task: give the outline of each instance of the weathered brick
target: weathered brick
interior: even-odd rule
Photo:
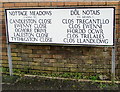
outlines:
[[[78,5],[84,6],[87,5],[91,5],[93,3],[89,2],[78,2]]]
[[[64,63],[53,63],[53,66],[56,67],[65,67]]]
[[[18,61],[12,61],[12,64],[15,64],[13,65],[17,64],[21,64],[21,62],[18,63]]]
[[[70,68],[66,68],[58,67],[57,70],[59,72],[66,72],[70,71]]]
[[[60,59],[62,59],[62,56],[60,55],[53,55],[53,58]]]
[[[44,70],[55,71],[57,71],[57,68],[55,67],[44,67]]]
[[[53,65],[53,63],[45,63],[44,62],[40,63],[41,66],[46,67],[52,67]]]
[[[52,6],[64,6],[66,4],[63,2],[52,2]]]
[[[70,68],[70,72],[80,72],[81,70],[77,68]]]
[[[0,59],[5,60],[3,59],[8,59],[8,57],[7,56],[4,56],[0,57]]]
[[[77,64],[65,64],[65,67],[76,67],[77,69]]]
[[[21,57],[12,57],[12,60],[22,60]]]
[[[9,62],[6,60],[2,60],[2,64],[7,64]]]
[[[49,62],[53,63],[58,61],[55,59],[49,59]]]
[[[117,68],[120,69],[120,64],[119,65],[118,63]]]
[[[2,64],[2,67],[8,67],[8,66],[7,62],[6,64]]]
[[[53,6],[57,6],[57,2],[52,2],[51,5]]]
[[[29,57],[41,57],[41,55],[37,54],[29,54],[28,58]]]
[[[2,48],[6,48],[8,46],[6,44],[2,44]]]
[[[118,11],[120,11],[119,8],[120,10],[120,6],[118,5],[119,6],[115,6],[115,9]]]
[[[42,46],[29,46],[27,47],[34,50],[38,49],[36,50],[38,51],[43,48],[40,47]]]
[[[42,58],[33,58],[33,61],[40,62],[44,62],[44,59]]]
[[[27,6],[27,3],[15,3],[16,8],[17,7],[19,6],[24,7],[22,6]]]
[[[15,52],[17,52],[15,53],[19,52],[19,49],[13,49],[10,51]]]
[[[119,19],[115,21],[117,25],[118,24],[119,24],[120,19],[119,21]],[[116,13],[117,13],[117,12],[116,11]]]
[[[116,69],[116,75],[119,76],[120,74],[120,69]]]
[[[17,53],[11,53],[12,56],[17,56]]]
[[[93,64],[93,61],[91,60],[87,60],[86,63],[89,64]]]
[[[109,73],[110,69],[96,69],[96,71],[95,69],[96,73]]]
[[[6,56],[7,54],[7,52],[3,52],[1,53],[0,54],[1,55],[5,56],[4,55]]]
[[[32,50],[26,49],[22,49],[22,52],[25,53],[32,53]]]
[[[0,3],[0,7],[3,7],[3,4],[1,0]]]
[[[2,43],[6,43],[6,41],[7,43],[6,38],[4,33],[2,33],[2,38],[1,36],[2,42]]]
[[[54,63],[58,61],[55,59],[45,59],[45,62],[52,63]]]
[[[77,2],[65,2],[65,6],[73,6],[77,5]]]
[[[36,7],[38,7],[39,3],[27,3],[26,7],[27,6]]]
[[[16,65],[18,64],[14,65],[13,64],[13,68],[25,69],[23,68],[26,66],[20,65]]]
[[[44,55],[41,55],[42,58],[53,58],[53,55],[49,55],[48,54]]]
[[[12,7],[16,4],[12,3],[7,3],[3,4],[3,7]]]
[[[4,12],[4,8],[2,8],[4,7],[0,8],[0,12]]]
[[[11,45],[11,48],[16,48],[18,46],[14,45]]]
[[[50,46],[36,46],[38,47],[33,46],[33,50],[34,48],[34,47],[40,50],[49,50],[50,48]]]
[[[107,5],[113,6],[118,5],[118,1],[109,1],[111,2],[107,2]]]
[[[96,69],[87,69],[82,72],[85,72],[92,73],[93,72],[94,74],[95,70]]]
[[[29,65],[34,66],[39,66],[40,64],[41,63],[33,62],[29,62]]]
[[[44,67],[38,66],[32,66],[33,70],[34,69],[44,70]]]
[[[45,6],[43,7],[51,6],[51,3],[49,2],[41,2],[40,1],[39,6]]]
[[[118,15],[119,15],[120,10],[118,8],[117,10],[115,6],[115,14]]]
[[[106,2],[104,1],[102,2],[91,2],[91,5],[97,6],[96,5],[98,6],[101,5],[103,6],[106,5]]]

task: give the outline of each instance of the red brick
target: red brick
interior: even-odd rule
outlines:
[[[118,10],[116,10],[115,13],[116,15],[120,14],[120,11]]]
[[[24,6],[27,6],[27,3],[15,3],[16,8],[18,6],[22,6],[20,7]]]
[[[42,58],[53,58],[53,55],[41,55]]]
[[[52,6],[64,6],[66,4],[63,2],[52,2]]]
[[[9,62],[6,60],[2,60],[2,64],[7,64]]]
[[[1,55],[5,55],[6,57],[7,53],[8,52],[3,52],[1,53],[0,54]]]
[[[23,53],[32,53],[32,50],[26,49],[22,50]]]
[[[120,18],[120,15],[116,15],[115,18],[118,19]]]
[[[119,2],[117,1],[111,1],[106,3],[108,4],[106,5],[114,6],[119,4]]]
[[[8,59],[8,57],[7,56],[4,56],[0,57],[0,59],[5,60],[3,59]]]
[[[6,44],[2,44],[2,48],[7,47]]]
[[[3,7],[12,7],[16,4],[12,3],[7,3],[3,4]]]
[[[0,7],[3,7],[3,3],[1,1],[0,3]]]
[[[12,44],[11,47],[12,48],[16,48],[17,46]]]
[[[12,56],[17,56],[17,53],[11,53]]]
[[[51,63],[57,62],[57,60],[55,59],[49,59],[48,61]]]
[[[4,13],[4,8],[0,8],[1,13],[3,11]]]
[[[48,7],[46,6],[51,6],[51,3],[49,2],[41,2],[40,1],[39,6],[43,6]]]
[[[104,5],[102,6],[106,5],[106,2],[91,2],[91,5],[95,5],[99,6],[100,5]]]
[[[120,4],[119,6],[115,6],[115,9],[119,11],[120,11],[119,8],[120,10]]]
[[[5,13],[4,12],[0,12],[0,16],[3,16]]]
[[[60,59],[62,59],[62,56],[60,55],[53,55],[53,58]]]
[[[55,67],[44,67],[44,70],[55,71],[57,71],[57,68]]]
[[[77,2],[65,2],[65,6],[69,5],[67,6],[73,6],[77,5]]]
[[[2,40],[5,40],[6,38],[6,36],[2,36]]]
[[[29,57],[41,57],[41,55],[37,54],[29,54]]]
[[[12,57],[12,60],[22,60],[21,57]]]
[[[8,67],[8,63],[6,64],[2,64],[3,67]]]
[[[120,24],[119,23],[120,20],[116,20],[116,24]]]
[[[21,2],[21,0],[9,0],[9,2]],[[25,2],[25,0],[22,0],[22,2]],[[26,0],[28,1],[30,0]]]
[[[58,67],[58,72],[66,72],[70,71],[70,68],[68,68],[64,67],[66,68]]]
[[[91,5],[91,2],[78,2],[78,5],[84,6],[87,5]]]
[[[27,3],[27,6],[37,7],[39,4],[40,3]]]

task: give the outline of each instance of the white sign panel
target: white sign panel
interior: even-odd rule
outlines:
[[[114,27],[114,8],[112,7],[106,7],[80,8],[76,7],[78,8],[51,8],[33,9],[35,8],[29,9],[6,9],[6,15],[8,39],[9,42],[30,43],[36,43],[55,44],[61,44],[84,45],[113,45]]]

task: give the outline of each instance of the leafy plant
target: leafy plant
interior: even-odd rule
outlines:
[[[19,77],[20,79],[20,76],[15,76],[17,75],[12,76],[6,75],[2,75],[2,82],[5,82],[9,83],[7,82],[11,83],[15,82]]]
[[[98,76],[90,76],[89,79],[93,80],[97,80],[98,78]]]
[[[71,72],[57,73],[50,73],[52,74],[48,73],[43,73],[45,72],[41,73],[41,72],[37,70],[33,70],[29,67],[25,67],[24,69],[15,69],[17,68],[13,69],[13,73],[17,73],[19,75],[29,74],[36,75],[44,76],[57,77],[71,78],[76,79],[88,79],[95,80],[99,79],[99,76],[98,75],[94,76],[86,76],[81,73],[77,72],[78,73]],[[2,68],[3,72],[9,72],[9,68]]]
[[[107,87],[107,85],[102,83],[100,83],[100,88],[102,89]]]
[[[2,66],[2,72],[9,72],[9,68],[3,68]]]

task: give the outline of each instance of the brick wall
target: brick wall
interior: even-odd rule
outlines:
[[[109,47],[80,47],[76,46],[72,47],[68,46],[44,46],[29,44],[11,44],[11,48],[12,52],[11,51],[13,64],[13,69],[20,69],[21,71],[30,72],[39,72],[54,73],[73,72],[77,72],[82,73],[85,75],[95,75],[99,74],[106,75],[109,77],[110,77],[111,71],[111,48]],[[6,44],[6,35],[5,18],[4,9],[9,8],[28,8],[35,7],[39,8],[44,7],[91,7],[99,6],[97,7],[107,6],[105,7],[114,6],[116,9],[116,40],[117,44],[116,55],[116,74],[117,78],[120,78],[120,31],[120,1],[112,2],[46,2],[16,2],[19,0],[14,0],[14,2],[4,2],[0,3],[1,4],[0,11],[0,26],[2,30],[0,30],[0,37],[1,43],[0,47],[2,48],[2,53],[0,53],[2,56],[1,61],[2,59],[2,66],[4,67],[8,67],[7,47]]]

